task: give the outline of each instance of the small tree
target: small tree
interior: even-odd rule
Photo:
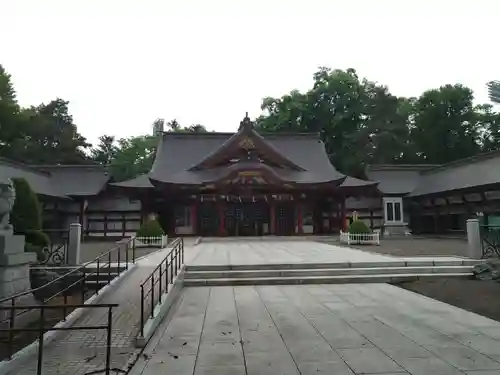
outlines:
[[[48,237],[42,230],[42,218],[41,207],[37,196],[31,188],[28,182],[23,178],[13,178],[13,184],[16,192],[16,196],[10,219],[13,226],[15,234],[24,235],[26,240],[25,251],[37,253],[38,260],[43,260],[43,248],[50,245],[50,241]]]
[[[156,237],[163,236],[164,232],[161,226],[157,220],[155,219],[150,219],[145,221],[144,221],[137,233],[138,238],[139,237]]]
[[[372,233],[370,229],[363,221],[359,220],[355,220],[350,224],[348,232],[352,234],[367,234]]]
[[[13,182],[16,194],[16,198],[14,204],[11,215],[11,223],[13,226],[16,234],[25,234],[31,231],[40,231],[42,224],[41,207],[37,195],[34,193],[29,184],[24,178],[14,178]]]

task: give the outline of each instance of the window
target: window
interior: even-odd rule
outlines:
[[[384,204],[384,214],[386,223],[403,223],[403,209],[402,198],[398,197],[396,198],[383,198]]]
[[[175,226],[178,227],[187,227],[191,225],[191,211],[190,206],[177,206],[175,210]]]

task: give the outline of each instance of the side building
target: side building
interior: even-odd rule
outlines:
[[[88,239],[97,238],[120,238],[134,234],[140,226],[141,218],[141,202],[130,198],[111,185],[112,180],[106,167],[91,165],[28,165],[0,158],[0,179],[17,178],[25,178],[38,197],[42,207],[43,229],[49,232],[68,229],[70,223],[81,223],[84,237]]]

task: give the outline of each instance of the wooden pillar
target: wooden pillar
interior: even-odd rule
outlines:
[[[270,209],[270,222],[269,233],[274,235],[275,233],[276,235],[276,204],[275,200],[271,200]]]
[[[225,224],[225,218],[224,211],[225,205],[223,201],[219,201],[218,204],[219,222],[218,235],[220,236],[224,236],[226,235]]]
[[[341,230],[345,232],[349,229],[348,228],[346,220],[346,210],[345,197],[342,197],[341,200]]]
[[[299,201],[298,205],[297,206],[297,234],[303,234],[303,211],[302,202]]]
[[[370,228],[373,232],[374,226],[374,221],[373,214],[373,210],[370,210]]]
[[[193,201],[191,205],[191,217],[192,233],[196,235],[197,233],[198,228],[197,205],[198,205],[197,201]]]

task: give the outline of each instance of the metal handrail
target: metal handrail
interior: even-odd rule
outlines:
[[[37,328],[15,328],[11,327],[7,328],[0,328],[0,332],[9,332],[9,346],[12,346],[12,332],[38,332],[37,375],[43,375],[43,360],[44,348],[43,341],[45,333],[51,331],[66,331],[89,330],[106,330],[106,344],[105,369],[95,371],[92,373],[100,373],[104,372],[106,375],[110,375],[112,371],[126,372],[118,369],[112,369],[110,366],[111,361],[112,333],[112,309],[118,306],[118,304],[91,304],[87,305],[81,304],[57,305],[45,305],[31,305],[8,307],[0,306],[0,311],[13,309],[16,310],[24,309],[35,310],[40,310],[40,320]],[[108,310],[106,323],[99,325],[79,326],[57,327],[45,327],[45,310],[49,309],[58,309],[60,308],[107,308]]]
[[[57,297],[62,295],[64,299],[64,304],[58,305],[62,312],[62,321],[66,320],[72,306],[67,303],[70,289],[80,284],[81,302],[83,306],[87,296],[86,292],[88,288],[87,283],[87,279],[91,276],[96,276],[94,294],[95,295],[99,294],[100,278],[107,276],[107,284],[109,285],[111,281],[111,276],[112,254],[117,253],[117,269],[118,275],[122,273],[121,262],[121,250],[125,249],[125,272],[129,267],[129,252],[131,243],[132,255],[132,263],[135,263],[135,238],[131,237],[128,241],[113,247],[108,251],[85,263],[71,270],[39,287],[4,298],[0,300],[0,311],[9,309],[10,313],[8,317],[3,317],[0,321],[0,325],[9,323],[8,354],[9,359],[12,355],[12,341],[17,330],[16,326],[16,322],[19,317],[31,311],[29,306],[16,304],[17,300],[22,297],[31,294],[35,295],[41,291],[57,284],[80,272],[81,276],[75,278],[76,280],[70,279],[69,285],[57,289],[57,291],[42,299],[39,306],[47,306],[46,303]],[[90,264],[96,264],[95,273],[88,269]],[[107,272],[101,272],[102,268],[107,268]],[[107,258],[105,262],[101,260]]]
[[[31,293],[37,292],[66,278],[67,276],[82,270],[91,264],[96,262],[99,267],[100,260],[106,256],[110,259],[112,253],[117,251],[119,255],[121,249],[120,245],[116,245],[111,249],[105,253],[104,253],[72,270],[62,275],[39,287],[4,298],[0,300],[0,304],[13,299],[18,298]],[[127,244],[132,242],[133,246],[133,257],[132,262],[135,263],[135,238],[131,237]],[[126,257],[126,269],[128,269],[128,248],[127,246]],[[120,256],[118,256],[118,267],[120,264]],[[105,264],[110,264],[110,262]]]
[[[177,276],[184,262],[184,243],[182,238],[176,238],[170,245],[172,248],[159,264],[154,269],[150,274],[140,285],[140,297],[141,301],[140,306],[140,336],[144,337],[144,327],[146,315],[147,316],[154,319],[154,310],[157,304],[162,304],[162,295],[168,293],[168,285],[173,283],[175,275]],[[146,314],[146,304],[150,311]],[[148,304],[146,299],[150,296],[150,300]],[[158,284],[158,291],[154,290]],[[163,275],[165,276],[163,281]]]

